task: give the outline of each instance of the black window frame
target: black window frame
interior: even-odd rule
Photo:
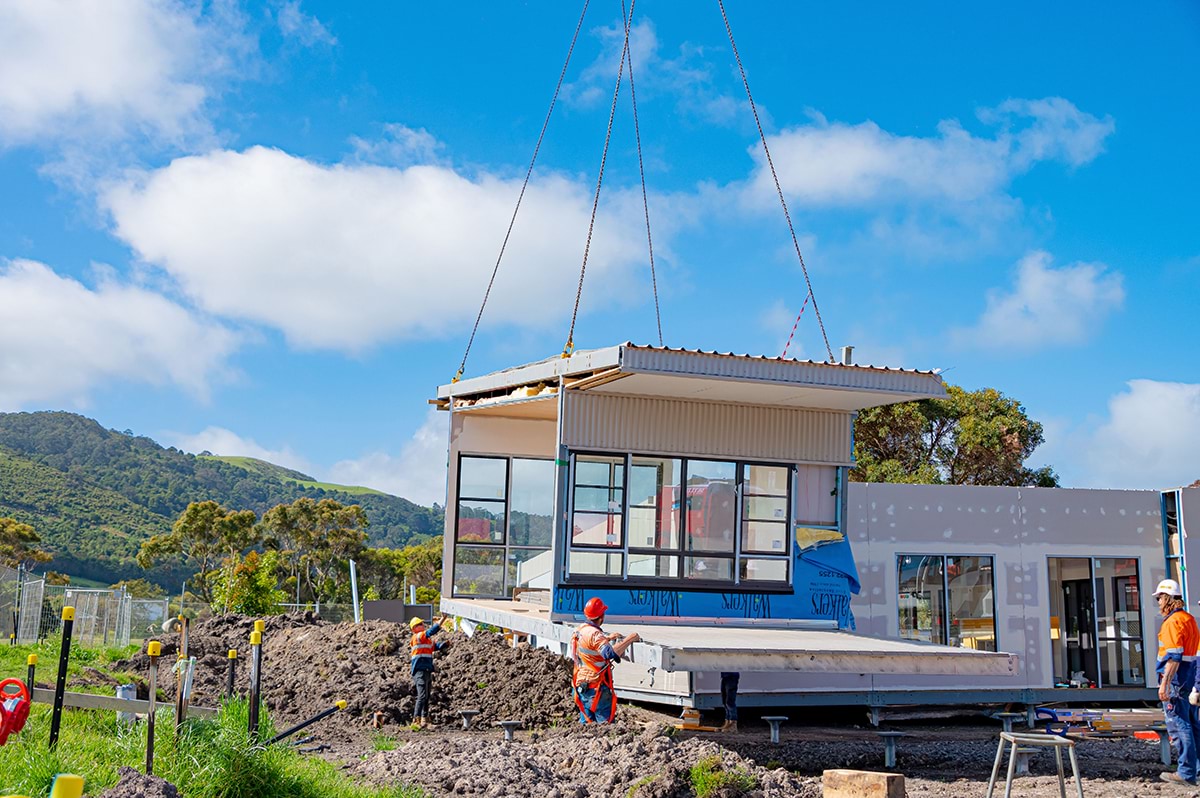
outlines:
[[[510,551],[553,552],[553,506],[551,510],[551,541],[546,547],[512,544],[511,539],[512,514],[513,460],[546,462],[553,463],[555,458],[512,455],[480,454],[459,452],[455,491],[451,578],[451,597],[510,598],[514,587],[509,583]],[[500,594],[486,593],[466,593],[457,591],[457,581],[459,560],[458,553],[460,548],[504,553],[501,558],[501,590]],[[459,512],[462,501],[489,502],[502,502],[504,506],[504,526],[502,541],[458,541]],[[463,471],[463,460],[500,460],[505,464],[504,498],[461,496]],[[553,495],[554,486],[552,481],[547,487],[548,492]],[[555,572],[552,565],[549,573]]]
[[[704,592],[794,593],[794,556],[792,535],[796,482],[796,463],[642,452],[619,452],[572,449],[569,453],[568,525],[564,535],[564,552],[561,559],[563,583],[573,586],[652,588],[664,587]],[[622,546],[616,547],[572,543],[575,510],[576,466],[579,457],[590,458],[623,459],[621,528]],[[677,520],[679,532],[677,547],[668,548],[631,545],[630,532],[631,501],[630,488],[634,463],[638,459],[672,460],[679,462]],[[691,474],[690,464],[699,462],[730,463],[734,472],[733,544],[730,552],[688,550],[686,546],[689,538],[688,501],[688,484]],[[750,519],[745,518],[743,488],[748,466],[760,466],[786,469],[786,486],[785,551],[779,554],[744,550],[746,529]],[[594,553],[605,552],[622,554],[621,575],[570,573],[571,554],[576,551]],[[629,574],[631,556],[675,557],[678,576],[656,576]],[[684,565],[688,558],[730,561],[731,578],[727,579],[708,579],[686,576]],[[743,563],[748,560],[769,560],[785,563],[785,580],[742,579]]]
[[[950,580],[949,569],[950,561],[968,558],[990,560],[991,584],[991,614],[994,651],[1000,651],[999,642],[1000,629],[997,621],[996,566],[997,556],[993,553],[981,553],[975,554],[959,553],[909,552],[897,552],[895,572],[897,576],[896,590],[897,604],[896,610],[897,634],[905,639],[920,641],[920,638],[904,637],[900,618],[902,610],[899,600],[901,589],[900,574],[904,558],[938,558],[941,562],[941,585],[943,608],[940,639],[929,641],[937,644],[950,646],[950,634],[953,611],[950,599]]]

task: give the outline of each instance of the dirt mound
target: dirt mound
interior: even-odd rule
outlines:
[[[433,795],[542,796],[549,798],[599,798],[603,796],[643,798],[681,798],[695,795],[694,778],[708,778],[712,796],[754,795],[763,798],[816,798],[822,794],[818,779],[797,777],[781,769],[767,770],[711,741],[694,738],[681,739],[664,725],[618,724],[612,727],[570,726],[520,736],[509,744],[495,734],[463,734],[415,739],[397,750],[379,753],[354,767],[355,775],[378,784],[417,783]],[[692,771],[697,765],[705,773],[694,777]]]
[[[129,767],[120,767],[118,771],[119,775],[119,781],[115,786],[102,793],[98,798],[179,798],[179,793],[176,787],[170,783],[158,777],[145,775]]]
[[[266,707],[285,724],[308,718],[342,700],[348,701],[347,712],[326,722],[334,725],[355,724],[364,727],[378,710],[388,723],[398,724],[410,721],[414,694],[410,674],[408,627],[384,621],[333,624],[319,620],[308,613],[265,618],[263,653],[263,699]],[[573,715],[569,663],[559,655],[525,646],[512,649],[498,634],[478,633],[473,637],[445,631],[435,639],[451,643],[435,660],[436,671],[429,715],[436,724],[458,722],[458,709],[480,709],[476,722],[488,724],[496,720],[520,720],[527,727],[543,727]],[[248,692],[250,651],[248,642],[254,619],[225,614],[191,624],[188,654],[197,658],[192,704],[215,707],[224,696],[229,648],[239,652],[234,689],[242,696]],[[174,696],[175,679],[169,668],[175,663],[178,635],[163,636],[158,687],[166,700]],[[148,657],[142,652],[121,666],[143,675],[148,671]],[[138,695],[149,695],[144,678]]]

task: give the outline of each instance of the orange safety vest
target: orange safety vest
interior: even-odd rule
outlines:
[[[434,653],[435,647],[433,642],[423,630],[422,632],[413,634],[410,645],[411,651],[411,658],[415,660],[421,657],[427,657],[432,659]]]
[[[583,623],[572,636],[572,656],[574,663],[573,686],[585,685],[590,687],[597,686],[599,682],[606,680],[611,684],[611,661],[605,659],[600,650],[607,641],[604,632],[594,623]]]
[[[595,691],[591,701],[590,712],[594,714],[598,708],[602,694],[601,687],[608,686],[611,705],[608,711],[609,722],[616,718],[617,698],[613,688],[612,661],[605,659],[600,650],[607,641],[605,635],[597,625],[589,622],[580,626],[572,636],[572,656],[575,664],[573,676],[573,698],[582,714],[587,712],[580,696],[579,689],[582,685]]]

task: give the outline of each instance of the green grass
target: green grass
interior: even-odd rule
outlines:
[[[174,734],[170,708],[161,709],[156,726],[154,774],[174,783],[185,798],[423,798],[426,794],[418,788],[405,786],[382,788],[360,786],[350,781],[336,766],[320,759],[302,757],[285,743],[264,748],[247,743],[245,702],[233,702],[223,707],[218,721],[190,721],[178,738]],[[51,710],[37,704],[25,729],[0,749],[0,792],[45,796],[56,773],[69,772],[84,776],[88,794],[95,795],[116,783],[118,766],[127,765],[142,771],[145,757],[146,723],[127,728],[118,725],[113,712],[72,711],[64,714],[60,741],[54,753],[47,750]],[[274,730],[265,716],[260,726],[260,739],[268,739]]]
[[[61,646],[61,640],[57,635],[40,644],[17,646],[0,645],[0,679],[13,678],[25,680],[27,673],[27,659],[29,654],[36,654],[38,658],[35,675],[36,682],[53,685],[56,679]],[[138,650],[138,646],[132,645],[125,647],[116,647],[91,649],[72,647],[68,668],[68,689],[74,692],[105,692],[110,695],[114,693],[112,688],[75,686],[70,684],[71,678],[81,674],[84,667],[91,667],[110,675],[122,682],[131,681],[132,674],[113,670],[114,662],[130,658]]]
[[[265,476],[285,482],[291,482],[306,488],[318,488],[328,491],[333,491],[356,495],[372,494],[377,495],[391,495],[377,490],[359,486],[349,486],[313,480],[309,475],[255,458],[240,456],[200,456],[199,459],[207,459],[218,460],[241,468],[261,476]]]
[[[720,791],[723,795],[747,793],[758,786],[756,776],[742,769],[731,771],[724,770],[722,761],[719,756],[714,755],[700,760],[691,768],[689,774],[691,786],[696,798],[707,798]]]
[[[378,752],[395,750],[397,746],[396,740],[394,737],[381,733],[375,733],[372,738],[372,742],[373,750]]]

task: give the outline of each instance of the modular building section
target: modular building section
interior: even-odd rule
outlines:
[[[447,518],[443,596],[509,599],[517,589],[548,589],[555,620],[579,619],[585,598],[598,595],[610,608],[610,618],[677,617],[833,620],[841,628],[853,628],[849,597],[858,590],[857,571],[845,533],[845,482],[851,461],[853,412],[867,407],[945,395],[940,379],[932,373],[622,345],[532,364],[440,387],[437,403],[450,411]]]
[[[540,590],[546,601],[542,640],[558,640],[581,620],[585,599],[598,595],[609,607],[608,622],[626,627],[689,628],[688,635],[704,638],[704,662],[717,670],[794,671],[803,651],[828,642],[810,636],[855,628],[850,598],[859,591],[858,572],[847,533],[847,469],[851,465],[853,413],[862,408],[945,395],[940,379],[933,373],[623,345],[544,361],[440,387],[436,403],[450,414],[443,609],[474,619],[497,599],[514,615],[500,624],[523,632],[534,617],[508,600],[521,591]],[[954,659],[953,669],[915,671],[959,675],[1015,671],[1010,655],[865,639],[858,660],[851,656],[854,637],[843,633],[836,637],[847,650],[810,660],[855,674],[935,661],[933,648]],[[662,642],[617,671],[618,685],[679,703],[694,703],[700,672],[682,667],[666,670],[657,656],[675,657],[680,647]],[[773,645],[738,648],[722,633],[768,634]]]

